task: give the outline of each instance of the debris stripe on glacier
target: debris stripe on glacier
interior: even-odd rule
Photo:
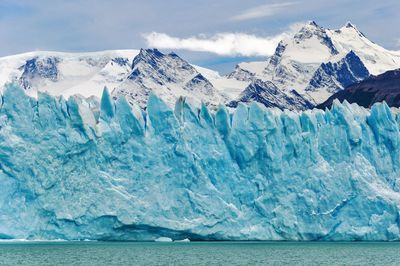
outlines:
[[[399,116],[395,116],[385,104],[376,104],[370,111],[355,105],[336,103],[330,111],[315,110],[298,113],[265,108],[255,103],[248,106],[240,104],[232,115],[222,106],[213,114],[203,105],[198,110],[180,99],[173,111],[157,97],[151,95],[146,113],[137,108],[134,114],[123,97],[114,102],[106,89],[101,100],[99,118],[92,111],[89,104],[79,97],[56,98],[40,93],[37,101],[30,98],[19,88],[11,86],[5,90],[2,100],[0,116],[0,180],[1,186],[0,209],[0,237],[5,238],[55,239],[121,239],[148,240],[160,237],[203,239],[325,240],[399,240]]]

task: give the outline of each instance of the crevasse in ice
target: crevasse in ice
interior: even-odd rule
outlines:
[[[370,110],[346,103],[335,103],[331,110],[315,110],[298,113],[267,109],[255,103],[248,105],[239,104],[232,115],[222,106],[212,113],[204,106],[194,108],[183,99],[177,101],[174,111],[153,94],[149,99],[146,111],[130,106],[123,97],[113,101],[105,89],[99,108],[76,95],[66,100],[40,93],[37,100],[26,96],[21,88],[11,85],[4,90],[1,100],[0,119],[0,238],[53,239],[94,239],[149,240],[165,237],[173,239],[286,240],[395,240],[400,238],[400,156],[399,116],[390,110],[386,104],[375,104]]]

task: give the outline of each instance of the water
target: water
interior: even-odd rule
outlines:
[[[0,244],[0,265],[205,265],[209,266],[214,265],[400,265],[400,243],[377,243],[367,242],[345,243],[321,243],[313,242],[307,243],[285,242],[212,242],[174,243],[132,242],[7,242]]]

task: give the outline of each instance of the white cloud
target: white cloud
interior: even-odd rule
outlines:
[[[231,17],[231,20],[238,21],[248,20],[257,18],[266,17],[272,16],[282,11],[286,8],[287,8],[296,4],[296,2],[288,2],[284,3],[266,4],[248,9],[239,14],[235,16]]]
[[[293,35],[300,28],[301,22],[290,26],[289,30],[280,34],[272,36],[261,37],[250,34],[242,33],[219,33],[212,36],[208,36],[202,35],[185,38],[179,38],[171,36],[165,33],[154,32],[142,35],[146,39],[148,47],[164,49],[179,49],[202,52],[208,52],[226,56],[269,56],[273,54],[278,43],[283,39]]]

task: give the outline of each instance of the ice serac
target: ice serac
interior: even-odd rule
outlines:
[[[299,113],[268,108],[253,102],[249,106],[240,102],[232,115],[223,105],[211,113],[204,103],[197,109],[184,98],[178,99],[174,111],[154,94],[150,94],[145,113],[137,107],[131,108],[124,98],[112,99],[106,90],[100,105],[76,96],[66,100],[41,93],[37,99],[29,98],[18,86],[10,86],[4,90],[0,112],[0,236],[4,239],[60,239],[155,240],[161,237],[173,239],[266,240],[400,240],[400,147],[399,116],[385,104],[376,104],[369,110],[352,104],[335,102],[330,110],[311,110]],[[100,106],[100,115],[96,115],[93,106]]]

